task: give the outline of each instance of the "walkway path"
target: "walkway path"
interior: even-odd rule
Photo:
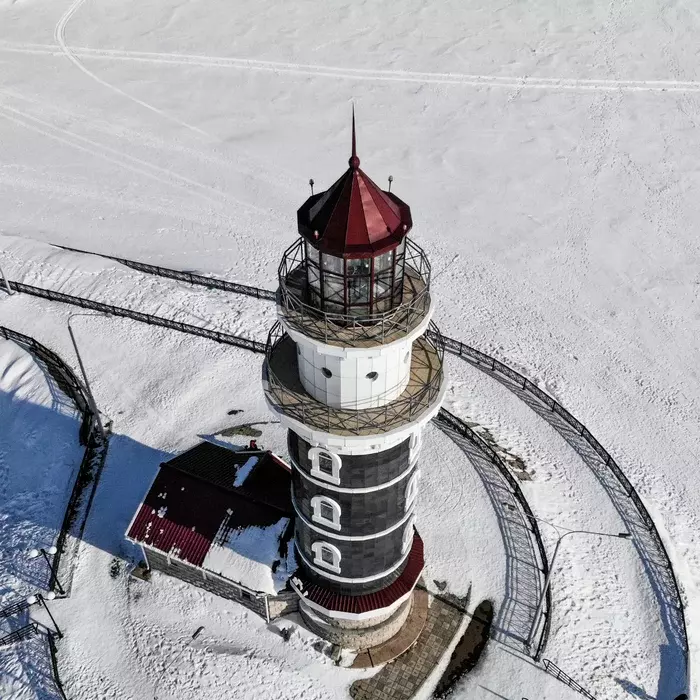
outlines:
[[[434,598],[430,607],[426,624],[415,645],[408,651],[386,666],[373,677],[354,682],[350,689],[350,695],[355,700],[410,700],[427,679],[449,647],[460,627],[464,614],[455,607]]]

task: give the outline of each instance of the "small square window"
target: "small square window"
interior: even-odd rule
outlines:
[[[321,547],[321,557],[322,561],[332,565],[336,564],[335,563],[334,553],[330,549],[326,547]]]

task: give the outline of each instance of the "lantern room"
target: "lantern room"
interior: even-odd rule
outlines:
[[[356,153],[355,127],[353,115],[352,152],[348,169],[327,191],[311,196],[298,211],[298,227],[303,240],[303,255],[305,262],[307,303],[327,313],[367,319],[392,310],[402,303],[406,252],[406,237],[412,226],[410,207],[389,191],[382,191],[360,168],[360,161]]]

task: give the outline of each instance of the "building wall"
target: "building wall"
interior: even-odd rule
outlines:
[[[369,492],[339,492],[331,491],[303,477],[296,468],[292,471],[292,479],[295,509],[307,520],[320,528],[335,532],[335,528],[328,528],[314,519],[314,509],[312,505],[312,499],[317,496],[329,498],[340,506],[340,529],[337,534],[364,536],[384,531],[400,522],[407,514],[406,497],[411,477],[416,471],[415,467],[397,483],[389,487]]]
[[[303,619],[308,628],[313,632],[333,643],[343,647],[358,650],[370,648],[386,641],[398,633],[411,611],[413,602],[413,596],[407,600],[388,619],[381,615],[372,620],[372,624],[366,624],[354,628],[348,625],[339,624],[339,621],[325,617],[301,602],[299,608]]]
[[[365,349],[346,349],[342,356],[337,355],[339,349],[310,342],[297,342],[297,355],[300,379],[307,392],[322,403],[335,407],[358,409],[382,406],[396,399],[405,389],[409,379],[412,353],[412,339],[406,340],[371,350]]]
[[[398,477],[408,469],[410,462],[416,460],[418,447],[411,449],[411,439],[404,439],[401,443],[390,448],[382,450],[381,437],[376,440],[376,449],[366,454],[349,455],[338,452],[342,462],[342,466],[339,473],[340,481],[338,485],[342,488],[367,488],[384,484]],[[295,465],[306,473],[310,475],[312,467],[308,452],[314,446],[290,430],[288,434],[288,448],[291,458]]]
[[[169,563],[166,555],[151,549],[144,548],[148,564],[152,570],[156,570],[204,589],[219,596],[235,601],[254,611],[262,617],[266,618],[265,596],[256,597],[237,586],[232,582],[228,582],[212,575],[205,578],[205,574],[202,570],[171,558]]]
[[[414,531],[410,520],[387,535],[379,538],[350,541],[333,539],[311,529],[297,517],[296,530],[297,562],[304,570],[305,578],[336,592],[351,595],[362,595],[380,590],[395,580],[403,571],[407,559],[403,551],[403,539],[407,530]],[[339,572],[328,569],[317,561],[313,547],[314,543],[327,543],[338,549],[340,553]],[[310,566],[304,564],[304,559],[309,562]],[[386,574],[374,579],[385,571]]]

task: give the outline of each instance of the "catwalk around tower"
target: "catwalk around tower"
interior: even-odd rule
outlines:
[[[293,468],[292,495],[295,517],[295,546],[299,568],[292,584],[300,596],[300,610],[308,626],[323,637],[348,648],[366,648],[387,640],[399,631],[411,609],[413,591],[424,567],[423,543],[415,527],[415,509],[420,473],[417,463],[423,427],[438,412],[444,393],[443,342],[431,319],[430,266],[423,250],[408,238],[412,225],[410,207],[389,191],[383,191],[359,168],[353,114],[352,153],[347,171],[325,192],[312,195],[297,212],[300,237],[285,253],[279,269],[278,318],[268,338],[263,380],[267,402],[288,430],[288,446]]]

